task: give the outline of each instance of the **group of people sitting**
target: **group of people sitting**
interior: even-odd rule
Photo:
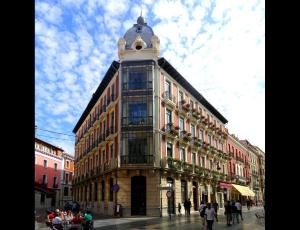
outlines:
[[[71,210],[64,211],[60,211],[60,210],[56,208],[54,212],[47,209],[46,225],[52,229],[59,230],[67,229],[63,227],[66,227],[71,230],[74,229],[81,229],[82,226],[84,230],[88,230],[93,229],[93,218],[91,213],[88,209],[83,216],[80,210],[76,213],[73,214]]]

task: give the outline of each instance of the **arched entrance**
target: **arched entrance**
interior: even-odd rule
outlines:
[[[146,215],[146,177],[144,176],[135,176],[131,178],[131,215]]]
[[[172,188],[171,191],[172,196],[169,198],[168,199],[168,212],[172,213],[170,214],[175,214],[175,199],[174,184],[174,180],[170,177],[168,177],[167,180],[167,186]]]

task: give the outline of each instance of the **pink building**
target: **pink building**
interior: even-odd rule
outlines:
[[[58,193],[60,189],[60,183],[62,171],[62,157],[63,149],[57,147],[42,140],[35,138],[35,207],[37,210],[51,207],[56,206],[58,201],[57,199]]]

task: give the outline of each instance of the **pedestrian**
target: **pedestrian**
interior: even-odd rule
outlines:
[[[235,205],[237,209],[237,219],[239,219],[239,214],[241,216],[241,220],[243,221],[242,210],[242,206],[240,200],[238,200],[235,204]]]
[[[178,203],[178,215],[181,216],[181,205],[182,204]]]
[[[226,217],[227,222],[227,226],[230,226],[231,224],[232,211],[230,203],[229,199],[225,205],[225,213],[224,213]]]
[[[190,215],[191,203],[190,199],[188,199],[187,204],[187,213],[189,217]]]
[[[213,203],[212,204],[213,209],[214,207],[215,212],[216,222],[218,222],[218,215],[217,215],[219,207],[218,203],[217,203],[215,199]]]
[[[187,215],[187,205],[188,207],[187,202],[187,198],[184,202],[185,215]]]
[[[250,210],[250,199],[247,199],[246,203],[247,205],[248,210]]]
[[[54,213],[54,217],[55,216],[52,221],[52,226],[56,228],[55,229],[59,230],[63,230],[63,219],[61,218],[61,214],[59,210],[60,209],[56,209]]]
[[[202,225],[205,225],[205,220],[204,216],[205,214],[206,206],[203,200],[202,200],[199,207],[199,212],[200,216],[202,219]]]
[[[52,211],[48,209],[46,212],[46,221],[45,219],[46,226],[50,227],[52,224],[52,220],[53,220],[55,216],[53,212]]]
[[[212,230],[212,228],[215,216],[215,212],[214,208],[211,208],[211,204],[209,202],[205,211],[205,217],[207,224],[207,230]]]
[[[231,205],[232,217],[232,224],[234,224],[234,223],[235,218],[238,224],[239,222],[238,218],[237,207],[235,206],[235,202],[233,200]]]

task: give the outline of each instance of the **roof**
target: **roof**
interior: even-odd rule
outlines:
[[[172,77],[179,83],[189,92],[204,106],[214,115],[222,122],[225,124],[228,123],[228,120],[203,97],[184,77],[164,58],[163,57],[158,59],[158,65],[162,68]]]
[[[73,130],[73,133],[76,133],[79,128],[89,114],[92,109],[96,103],[107,86],[112,79],[116,72],[118,71],[120,63],[116,61],[113,61],[105,75],[98,87],[96,91],[93,95],[87,106],[84,111],[79,120],[75,126]]]
[[[154,34],[154,33],[151,27],[147,25],[148,24],[144,22],[144,18],[141,16],[139,16],[137,20],[137,24],[135,24],[129,29],[127,31],[124,36],[124,38],[126,42],[126,49],[130,49],[130,48],[132,44],[135,40],[137,36],[141,36],[142,40],[147,44],[147,48],[153,47],[152,46],[151,39]]]
[[[53,145],[54,144],[51,144],[47,142],[36,137],[35,136],[35,140],[39,142],[42,142],[44,144],[52,147],[59,150],[64,151],[63,149]]]

